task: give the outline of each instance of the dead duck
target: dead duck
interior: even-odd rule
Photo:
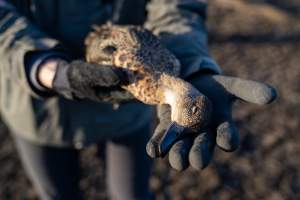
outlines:
[[[146,104],[154,105],[161,104],[168,104],[171,108],[171,112],[172,128],[180,132],[184,129],[188,130],[192,132],[202,127],[206,127],[209,123],[212,110],[211,104],[207,97],[202,94],[190,84],[178,77],[180,73],[180,61],[162,44],[158,38],[149,31],[139,26],[126,26],[106,24],[105,25],[94,27],[95,30],[88,35],[85,41],[86,49],[86,61],[94,63],[111,65],[122,68],[127,72],[129,83],[121,87],[133,94],[137,99]]]

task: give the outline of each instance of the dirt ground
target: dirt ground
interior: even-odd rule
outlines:
[[[279,97],[275,103],[263,107],[240,102],[236,104],[234,115],[240,130],[242,144],[238,151],[231,153],[226,153],[216,148],[213,162],[207,169],[200,171],[189,169],[181,173],[171,169],[165,160],[156,160],[151,179],[151,188],[157,200],[171,199],[178,200],[215,199],[219,200],[240,199],[250,200],[255,199],[286,200],[300,199],[300,105],[300,0],[294,0],[213,0],[209,8],[209,26],[211,52],[221,66],[226,74],[262,81],[272,84],[277,88]],[[30,200],[37,199],[34,190],[25,175],[6,127],[0,123],[0,199],[7,200],[23,199]],[[104,180],[104,164],[102,160],[95,159],[96,147],[90,147],[82,153],[82,167],[84,172],[81,185],[87,199],[106,199]]]

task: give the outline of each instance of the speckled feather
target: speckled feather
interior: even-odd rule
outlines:
[[[88,62],[107,64],[126,69],[129,79],[129,85],[123,86],[126,89],[132,93],[137,98],[141,101],[148,104],[161,104],[162,94],[160,90],[160,76],[163,74],[174,76],[178,76],[180,71],[180,64],[176,57],[168,50],[164,47],[157,37],[153,35],[150,31],[138,26],[128,26],[106,25],[95,27],[95,31],[89,34],[86,40],[87,51],[86,56]],[[111,45],[111,51],[113,47],[119,50],[112,52],[106,52],[99,50]]]

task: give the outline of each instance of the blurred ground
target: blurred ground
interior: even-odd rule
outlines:
[[[157,199],[162,200],[168,197],[175,200],[188,199],[216,199],[220,200],[235,199],[270,199],[274,200],[289,199],[300,199],[300,161],[299,157],[300,147],[300,90],[300,0],[213,0],[209,9],[209,27],[211,52],[227,74],[263,81],[273,85],[278,89],[279,99],[271,105],[263,107],[241,103],[237,103],[234,115],[239,126],[242,138],[242,145],[236,153],[225,153],[216,149],[214,161],[208,168],[201,172],[189,169],[182,173],[171,170],[166,162],[162,160],[156,162],[151,180],[151,187]],[[0,199],[6,200],[19,199],[36,200],[35,194],[20,165],[11,139],[5,126],[0,124]],[[82,163],[84,174],[81,184],[87,199],[105,199],[104,176],[104,168],[103,161],[95,159],[96,149],[92,147],[83,152]]]

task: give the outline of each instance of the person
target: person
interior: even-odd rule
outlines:
[[[24,167],[41,199],[82,199],[78,184],[80,179],[80,170],[78,159],[80,150],[92,144],[105,140],[107,173],[107,185],[111,199],[151,199],[148,188],[151,160],[146,154],[146,148],[149,155],[154,158],[169,154],[169,162],[174,169],[183,170],[190,166],[199,169],[206,167],[211,159],[215,145],[226,151],[233,151],[239,146],[239,136],[231,116],[231,106],[234,100],[239,98],[253,103],[264,104],[274,101],[276,94],[273,88],[265,84],[222,75],[219,67],[209,53],[207,43],[207,33],[205,27],[207,0],[129,0],[53,1],[0,0],[0,58],[1,62],[0,73],[0,94],[1,116],[11,131]],[[108,21],[117,24],[143,25],[159,37],[164,45],[178,57],[182,65],[181,77],[190,82],[211,100],[213,105],[213,113],[210,128],[172,141],[166,141],[167,128],[170,123],[170,110],[166,105],[158,106],[159,123],[150,139],[154,108],[132,101],[132,96],[119,87],[126,81],[126,75],[112,66],[101,66],[84,62],[84,39],[93,24],[102,24]],[[112,104],[126,101],[117,108]],[[169,145],[163,153],[160,147]]]

